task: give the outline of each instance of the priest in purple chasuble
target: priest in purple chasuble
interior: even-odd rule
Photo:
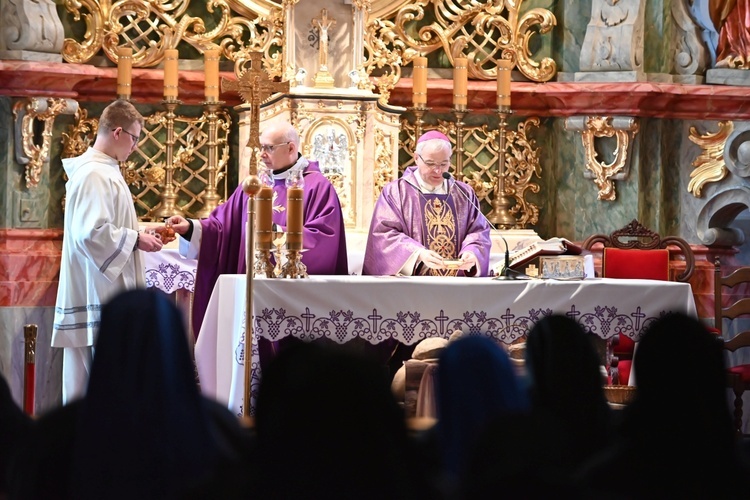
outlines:
[[[273,223],[286,231],[286,177],[301,173],[304,179],[303,198],[304,221],[302,261],[311,275],[348,275],[348,267],[344,223],[340,203],[334,187],[321,172],[317,162],[309,161],[299,153],[300,139],[295,129],[289,123],[277,123],[268,126],[260,136],[261,158],[274,179]],[[204,220],[187,220],[179,216],[169,218],[176,233],[181,235],[180,252],[184,256],[198,259],[197,272],[192,311],[193,330],[197,338],[215,282],[221,274],[241,274],[246,272],[245,250],[247,211],[247,196],[239,186],[224,204],[220,205]]]
[[[429,131],[418,139],[415,154],[415,166],[408,167],[402,177],[386,185],[376,203],[369,232],[363,264],[363,275],[385,275],[488,276],[491,244],[489,223],[479,210],[479,202],[472,188],[466,184],[444,175],[451,166],[452,147],[448,137],[437,131]],[[445,259],[460,260],[460,264],[449,266],[444,263]]]

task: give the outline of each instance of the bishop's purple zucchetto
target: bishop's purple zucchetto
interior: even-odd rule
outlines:
[[[449,138],[444,134],[436,130],[432,130],[425,133],[417,140],[417,144],[430,140],[435,139],[440,139],[446,141],[450,143]]]

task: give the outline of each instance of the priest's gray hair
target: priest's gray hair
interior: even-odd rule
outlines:
[[[273,124],[270,124],[266,130],[270,129],[274,129],[279,134],[278,139],[280,143],[289,142],[295,144],[298,152],[300,148],[300,139],[299,135],[297,131],[290,123],[286,122],[278,122]]]

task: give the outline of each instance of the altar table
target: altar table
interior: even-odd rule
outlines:
[[[187,259],[179,255],[178,248],[165,248],[158,252],[144,252],[144,260],[146,283],[146,287],[155,287],[169,294],[179,290],[194,292],[197,264],[196,259]]]
[[[341,344],[358,337],[375,344],[391,338],[410,345],[429,337],[447,337],[457,329],[467,333],[488,335],[507,344],[525,335],[534,323],[544,316],[556,313],[574,318],[588,331],[606,340],[620,333],[636,339],[650,322],[668,312],[681,312],[698,317],[689,283],[658,281],[596,278],[578,281],[536,280],[501,281],[488,278],[434,277],[312,276],[307,279],[279,279],[255,278],[253,335],[272,340],[292,336],[305,340],[328,338]],[[242,413],[244,387],[245,275],[222,275],[214,288],[195,348],[196,361],[202,392],[226,404],[237,415]],[[253,341],[251,357],[251,388],[253,407],[260,381],[257,343]]]

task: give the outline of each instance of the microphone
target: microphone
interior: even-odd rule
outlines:
[[[511,276],[509,248],[507,241],[502,235],[498,233],[503,242],[505,247],[504,264],[503,274],[495,277],[496,280],[512,280],[517,279],[513,276]],[[493,223],[485,216],[481,210],[461,188],[455,188],[462,194],[472,207],[474,207],[489,225],[493,230],[497,231],[497,229]],[[443,172],[442,177],[446,180],[450,180],[453,176],[448,172]]]

